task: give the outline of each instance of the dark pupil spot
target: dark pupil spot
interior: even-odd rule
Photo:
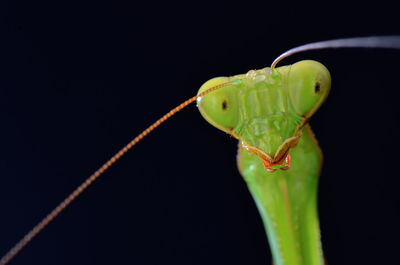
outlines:
[[[318,81],[315,85],[315,93],[319,93],[320,91],[320,84]]]
[[[228,105],[227,101],[225,99],[222,103],[222,109],[225,110],[227,109]]]

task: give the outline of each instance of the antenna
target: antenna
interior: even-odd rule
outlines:
[[[233,82],[228,82],[212,87],[195,96],[192,97],[171,110],[143,131],[126,145],[115,154],[91,175],[69,195],[45,217],[35,226],[0,259],[0,265],[5,265],[12,259],[36,236],[64,210],[73,201],[96,180],[109,168],[135,145],[139,142],[146,136],[175,114],[196,100],[196,99],[223,87],[230,85]]]
[[[371,36],[369,37],[362,37],[350,38],[336,39],[311,43],[299,46],[291,49],[285,52],[276,58],[272,63],[271,67],[273,70],[279,61],[294,54],[306,51],[323,49],[338,48],[373,48],[396,49],[400,49],[400,36]]]

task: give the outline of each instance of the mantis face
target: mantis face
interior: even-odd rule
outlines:
[[[285,66],[274,69],[266,68],[254,71],[250,71],[245,75],[238,75],[231,77],[220,77],[209,80],[201,87],[198,93],[202,93],[208,89],[223,84],[228,84],[213,92],[198,98],[197,104],[201,114],[210,124],[240,140],[241,144],[249,151],[258,155],[262,160],[267,170],[274,171],[273,167],[279,165],[281,169],[287,169],[289,165],[289,150],[296,146],[297,142],[301,135],[302,128],[323,102],[329,93],[331,81],[329,72],[323,65],[315,61],[305,60],[289,66]]]

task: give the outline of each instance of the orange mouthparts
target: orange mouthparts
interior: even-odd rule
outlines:
[[[281,153],[281,154],[277,159],[271,158],[269,156],[257,149],[246,145],[242,142],[242,144],[246,149],[249,153],[255,154],[261,159],[265,168],[268,172],[275,172],[277,168],[271,168],[274,166],[284,165],[283,166],[279,168],[282,170],[286,170],[290,168],[290,160],[291,158],[289,152],[290,148],[287,148],[285,152]],[[294,145],[297,144],[297,140]]]
[[[272,168],[272,166],[283,165],[285,166],[279,168],[282,170],[286,170],[290,168],[290,162],[291,158],[289,153],[288,152],[286,156],[285,156],[280,160],[275,162],[271,162],[260,157],[266,170],[269,172],[274,172],[277,170],[274,168]]]

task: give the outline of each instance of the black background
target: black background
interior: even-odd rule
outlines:
[[[292,47],[309,42],[344,37],[399,34],[398,9],[382,2],[340,5],[337,1],[314,4],[263,1],[236,3],[191,2],[183,3],[134,3],[130,1],[0,1],[0,254],[4,253],[69,193],[109,157],[147,126],[180,102],[194,95],[203,82],[215,76],[233,75],[268,66],[277,55]],[[165,124],[131,151],[105,174],[20,253],[11,264],[270,264],[271,258],[262,224],[252,199],[235,166],[236,141],[206,123],[193,104]],[[324,252],[330,264],[400,264],[398,245],[400,216],[398,187],[399,69],[400,51],[349,49],[307,52],[285,60],[281,65],[303,59],[315,59],[326,65],[332,74],[332,91],[327,101],[311,121],[325,158],[319,191],[319,209]]]

